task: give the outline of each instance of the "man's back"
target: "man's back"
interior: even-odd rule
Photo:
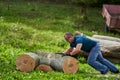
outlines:
[[[84,36],[75,36],[74,38],[74,42],[69,44],[71,45],[69,46],[74,47],[76,47],[77,44],[82,44],[82,46],[81,50],[85,51],[86,52],[90,52],[91,49],[95,46],[97,42],[90,39]]]

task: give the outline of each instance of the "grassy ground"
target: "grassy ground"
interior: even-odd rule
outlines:
[[[69,31],[74,33],[76,30],[85,33],[85,34],[90,36],[94,34],[100,34],[113,36],[120,37],[118,34],[115,35],[111,33],[107,33],[107,34],[102,31],[104,31],[103,24],[104,26],[104,21],[101,15],[101,8],[89,8],[87,12],[88,20],[83,20],[83,17],[80,12],[81,7],[76,6],[72,5],[47,4],[24,2],[14,3],[10,3],[10,9],[8,10],[5,2],[0,2],[0,37],[1,35],[0,42],[0,63],[0,80],[34,80],[32,79],[40,80],[38,79],[45,80],[95,80],[119,80],[120,77],[119,74],[113,74],[109,72],[107,75],[102,75],[97,71],[90,67],[86,62],[84,58],[78,58],[80,62],[79,64],[79,68],[78,73],[74,74],[65,74],[61,72],[57,72],[57,71],[49,73],[44,73],[41,71],[33,71],[29,73],[27,73],[21,72],[16,70],[15,62],[18,55],[28,52],[33,52],[39,49],[40,50],[47,52],[54,52],[52,53],[58,52],[62,52],[68,47],[68,43],[66,43],[63,37],[64,33]],[[120,64],[115,64],[119,69],[120,69]]]

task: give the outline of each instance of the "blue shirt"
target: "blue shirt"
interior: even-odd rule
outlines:
[[[72,48],[76,47],[77,44],[82,44],[81,50],[85,51],[86,52],[90,52],[93,47],[97,44],[97,42],[88,38],[84,36],[75,36],[74,38],[74,42],[70,43],[70,47],[74,47]]]

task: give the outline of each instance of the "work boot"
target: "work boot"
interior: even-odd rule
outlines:
[[[114,73],[118,74],[119,72],[119,70],[115,71],[111,71]]]
[[[101,75],[102,73],[103,75],[107,73],[109,70],[107,68],[107,70],[103,72],[104,71],[101,71]]]

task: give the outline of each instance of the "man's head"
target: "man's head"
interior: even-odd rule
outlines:
[[[73,42],[74,42],[74,37],[72,33],[68,32],[66,32],[64,36],[65,40],[70,43]]]

